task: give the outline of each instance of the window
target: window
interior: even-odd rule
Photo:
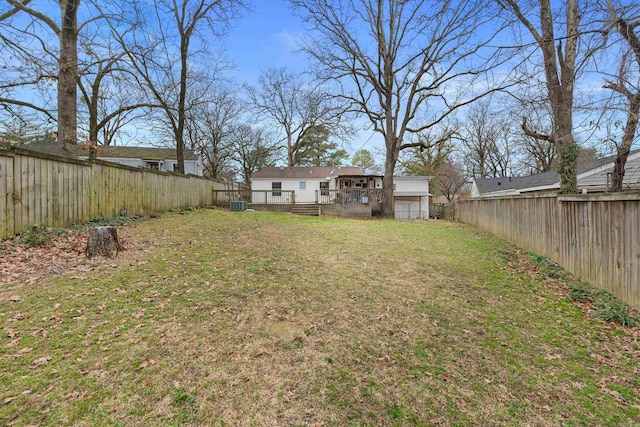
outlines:
[[[323,196],[328,196],[329,194],[329,182],[320,182],[320,188],[322,197]]]
[[[272,182],[272,196],[277,197],[281,196],[282,195],[281,191],[277,191],[275,190],[280,190],[282,189],[282,185],[281,182]]]
[[[306,181],[300,181],[299,184],[299,189],[302,190],[306,190]]]
[[[147,162],[147,167],[154,170],[159,170],[159,162]]]
[[[178,172],[178,164],[176,163],[174,163],[172,167],[173,172]]]

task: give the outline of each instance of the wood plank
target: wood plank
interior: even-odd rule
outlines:
[[[6,182],[7,188],[6,201],[7,205],[6,216],[6,237],[12,236],[16,233],[15,220],[15,157],[11,157],[11,160],[7,160],[5,164],[7,167],[6,172]]]
[[[53,201],[53,177],[55,170],[54,166],[56,162],[47,159],[46,164],[47,175],[46,182],[46,207],[47,223],[54,226],[54,222],[53,218],[54,216]]]
[[[13,209],[12,204],[9,204],[9,198],[8,196],[10,191],[8,182],[8,170],[10,166],[9,165],[12,161],[12,157],[0,156],[0,239],[5,238],[10,236],[9,232],[11,227],[8,222],[8,217],[7,212],[9,208]]]
[[[22,173],[22,156],[18,156],[14,157],[14,171],[13,169],[14,177],[14,233],[18,233],[22,228],[24,223],[24,219],[22,209],[23,184]]]

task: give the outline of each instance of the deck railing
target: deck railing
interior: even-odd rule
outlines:
[[[380,203],[382,200],[382,190],[375,189],[349,188],[347,189],[341,189],[337,190],[333,189],[324,189],[316,190],[316,203],[321,204],[361,204]]]
[[[245,201],[248,203],[263,205],[295,205],[295,190],[254,190],[232,191],[222,190],[220,191],[214,191],[214,196],[215,204],[219,206],[228,206],[230,201]]]

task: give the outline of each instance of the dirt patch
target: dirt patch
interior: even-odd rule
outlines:
[[[299,324],[292,322],[282,321],[274,324],[269,328],[269,333],[274,336],[281,339],[286,340],[292,340],[303,337],[305,335],[305,331],[303,326]]]
[[[57,231],[49,230],[46,243],[35,246],[31,246],[19,237],[0,241],[0,284],[30,284],[47,277],[63,274],[69,272],[87,272],[103,265],[113,264],[120,265],[133,262],[143,253],[150,250],[149,244],[140,241],[135,235],[135,223],[124,225],[118,225],[119,238],[124,250],[114,258],[95,257],[89,260],[84,254],[89,230],[61,230]]]

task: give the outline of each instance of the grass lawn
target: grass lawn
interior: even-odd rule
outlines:
[[[639,330],[602,323],[571,302],[559,285],[535,269],[527,258],[502,241],[472,227],[442,222],[369,221],[300,217],[267,213],[228,213],[216,209],[168,215],[134,225],[136,236],[154,247],[135,261],[42,280],[30,285],[9,285],[0,291],[0,425],[147,426],[151,425],[274,426],[392,426],[429,425],[454,426],[637,425],[640,421]]]

